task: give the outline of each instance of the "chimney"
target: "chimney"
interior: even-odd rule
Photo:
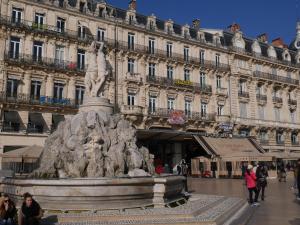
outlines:
[[[129,9],[132,10],[136,10],[137,5],[136,0],[130,0],[129,5]]]
[[[287,46],[284,42],[282,38],[280,37],[278,38],[277,38],[273,40],[272,41],[272,45],[276,47],[282,48],[286,48]]]
[[[198,19],[194,19],[192,22],[193,25],[192,26],[194,29],[199,30],[200,28],[200,20]]]
[[[233,25],[228,26],[228,29],[232,32],[236,32],[241,30],[240,25],[236,23],[231,24]]]
[[[265,43],[268,43],[268,37],[267,33],[264,33],[257,36],[258,41]]]

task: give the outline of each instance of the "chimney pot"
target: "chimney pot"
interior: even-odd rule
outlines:
[[[241,30],[241,28],[239,24],[235,23],[231,24],[233,25],[228,26],[228,29],[232,32],[236,32]]]
[[[260,42],[267,43],[268,43],[268,37],[267,33],[265,33],[258,35],[257,38]]]
[[[136,10],[137,6],[136,0],[130,0],[129,5],[129,9],[132,10]]]
[[[199,28],[200,30],[200,20],[198,19],[194,19],[192,23],[193,24],[193,28],[198,30]]]

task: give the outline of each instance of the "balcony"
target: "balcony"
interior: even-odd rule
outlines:
[[[292,99],[288,99],[288,104],[291,105],[297,106],[297,100]]]
[[[20,65],[29,65],[34,66],[40,68],[45,68],[57,70],[66,70],[71,72],[75,72],[84,73],[84,68],[78,68],[77,63],[68,61],[53,59],[55,58],[38,57],[28,54],[21,54],[17,55],[12,53],[13,52],[7,52],[9,53],[5,53],[5,61],[9,63],[13,63],[13,65],[19,64]]]
[[[276,82],[284,83],[292,85],[294,85],[298,86],[299,84],[299,80],[286,77],[276,75],[269,73],[267,73],[259,71],[254,71],[253,75],[258,78],[266,80],[270,80]]]
[[[291,145],[294,146],[299,146],[299,141],[295,141],[293,142],[292,140]]]
[[[148,114],[152,116],[164,118],[170,118],[175,113],[181,117],[184,120],[206,121],[214,121],[216,120],[216,116],[215,113],[210,114],[208,113],[202,114],[199,112],[188,111],[171,109],[159,108],[154,108],[156,109],[149,108],[148,110]]]
[[[15,21],[12,17],[5,16],[1,16],[0,20],[0,24],[3,25],[13,28],[22,29],[48,36],[52,36],[69,39],[74,39],[81,42],[88,43],[92,42],[95,39],[93,35],[87,33],[81,34],[78,33],[78,31],[70,30],[66,29],[62,29],[56,26],[53,26],[45,24],[38,24],[32,21],[22,20]]]
[[[217,88],[216,90],[216,94],[220,96],[227,96],[228,95],[227,90],[227,88]]]
[[[129,82],[140,83],[143,81],[142,77],[140,73],[126,73],[125,77],[125,81]]]
[[[277,145],[284,146],[285,145],[285,141],[277,140],[276,143]]]
[[[244,91],[239,91],[238,94],[239,97],[242,98],[249,99],[249,93]]]
[[[13,96],[9,96],[6,92],[0,92],[0,102],[3,103],[17,104],[32,105],[46,106],[53,107],[64,107],[74,109],[78,108],[78,104],[77,106],[74,101],[65,98],[61,99],[57,99],[52,97],[42,96],[35,98],[29,95],[25,94],[17,94]]]
[[[273,103],[278,104],[282,104],[283,102],[283,101],[281,97],[277,97],[275,96],[273,98],[272,97]]]
[[[257,94],[256,97],[258,101],[267,101],[267,95]]]
[[[219,123],[230,123],[231,121],[231,116],[229,115],[217,115],[216,117],[216,121]]]
[[[212,93],[212,89],[210,85],[200,85],[200,83],[191,82],[191,81],[176,79],[169,79],[166,77],[151,76],[147,76],[147,82],[153,85],[158,85],[166,87],[171,87],[175,88],[186,89],[191,91],[204,93],[206,94],[210,94]]]
[[[133,105],[122,105],[121,108],[121,112],[122,114],[131,115],[142,115],[143,113],[143,108],[141,106]]]

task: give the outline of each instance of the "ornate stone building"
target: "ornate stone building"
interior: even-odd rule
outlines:
[[[174,162],[189,152],[190,145],[186,143],[199,133],[220,133],[229,132],[235,135],[256,137],[255,146],[261,144],[266,151],[300,151],[298,136],[300,128],[300,116],[297,104],[300,98],[299,85],[300,53],[300,24],[297,25],[297,35],[294,42],[289,46],[284,45],[280,39],[268,44],[265,34],[253,40],[245,36],[236,23],[225,30],[203,29],[199,20],[194,20],[191,25],[180,26],[171,20],[161,21],[153,15],[145,16],[136,13],[136,1],[131,1],[128,10],[121,10],[101,1],[75,0],[1,0],[0,37],[0,112],[1,118],[0,147],[4,152],[16,147],[35,144],[41,145],[49,133],[66,117],[75,113],[83,98],[84,92],[83,81],[87,58],[86,51],[93,40],[105,42],[108,63],[112,71],[107,82],[105,94],[115,106],[115,111],[120,112],[138,128],[141,142],[147,143],[153,151],[160,151],[163,155],[172,157]]]

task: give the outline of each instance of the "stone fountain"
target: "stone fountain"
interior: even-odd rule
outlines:
[[[178,176],[160,177],[154,177],[153,157],[145,147],[137,147],[136,142],[136,129],[119,114],[113,114],[113,108],[108,99],[104,97],[104,88],[109,72],[103,49],[104,45],[102,42],[97,50],[96,42],[92,42],[88,52],[88,66],[85,78],[85,95],[83,104],[76,115],[60,123],[56,131],[47,138],[42,154],[39,160],[39,168],[31,174],[28,179],[18,179],[6,178],[1,181],[2,190],[14,196],[17,201],[24,192],[31,192],[44,208],[59,210],[85,210],[106,209],[130,207],[138,207],[152,204],[156,207],[163,207],[166,200],[180,197],[183,187],[183,178]]]

